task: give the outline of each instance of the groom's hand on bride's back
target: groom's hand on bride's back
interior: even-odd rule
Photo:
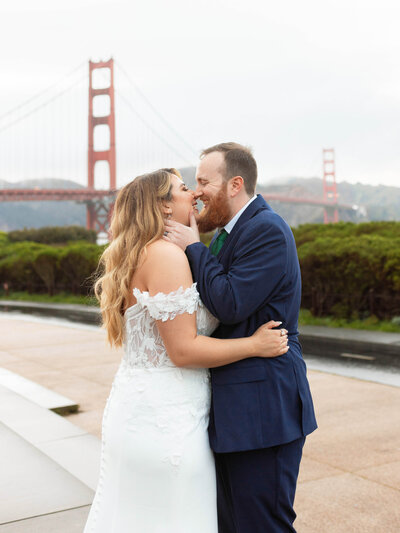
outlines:
[[[289,350],[288,339],[288,331],[285,329],[272,329],[280,326],[282,322],[269,321],[258,328],[252,336],[255,342],[256,356],[263,357],[275,357],[283,355]]]
[[[166,220],[165,227],[164,239],[177,245],[184,251],[189,245],[200,241],[200,237],[195,217],[193,211],[190,215],[190,226],[186,226],[178,222],[170,220]]]

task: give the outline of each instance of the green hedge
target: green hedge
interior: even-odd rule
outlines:
[[[8,233],[8,240],[11,242],[19,242],[30,241],[45,244],[65,244],[71,241],[85,241],[95,244],[97,236],[95,231],[86,229],[85,227],[74,225],[76,226],[54,227],[45,227],[34,229],[15,230]]]
[[[392,239],[400,238],[400,222],[390,221],[381,221],[377,222],[369,222],[356,224],[351,222],[341,222],[334,224],[305,224],[293,229],[293,233],[298,247],[307,242],[314,241],[319,238],[337,238],[342,239],[350,237],[358,237],[364,235],[378,235],[385,238]]]
[[[389,318],[400,315],[400,222],[373,222],[360,224],[342,223],[331,225],[312,224],[301,226],[294,230],[302,273],[303,293],[302,307],[309,310],[316,316],[331,315],[346,318],[364,318],[368,316],[375,316],[381,319]]]
[[[96,269],[103,247],[93,244],[81,242],[58,247],[31,242],[5,243],[0,241],[0,279],[2,283],[7,282],[10,290],[15,291],[26,291],[34,293],[46,293],[50,295],[62,291],[85,295],[90,292],[92,283],[90,278]]]
[[[303,293],[302,306],[317,316],[333,315],[338,317],[356,319],[374,316],[383,319],[400,316],[400,222],[372,222],[363,224],[343,223],[327,225],[319,224],[307,224],[294,229],[302,273]],[[98,260],[104,247],[86,242],[72,242],[67,245],[52,246],[35,242],[10,242],[9,235],[0,232],[0,290],[3,282],[7,282],[11,291],[27,291],[33,293],[46,293],[50,295],[64,291],[75,294],[88,295],[92,285],[91,277],[96,269]],[[207,245],[210,238],[208,234],[201,238]]]

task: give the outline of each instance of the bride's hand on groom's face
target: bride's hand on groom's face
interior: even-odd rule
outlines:
[[[200,237],[195,217],[193,211],[190,214],[190,226],[186,226],[178,222],[170,220],[166,220],[165,227],[164,240],[171,242],[177,245],[184,251],[189,245],[200,241]]]

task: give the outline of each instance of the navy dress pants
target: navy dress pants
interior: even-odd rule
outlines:
[[[215,453],[217,480],[218,512],[218,523],[219,533],[296,533],[293,524],[296,517],[293,507],[300,462],[305,438],[301,438],[289,443],[263,449],[229,453]]]

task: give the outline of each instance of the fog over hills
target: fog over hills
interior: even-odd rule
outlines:
[[[17,229],[43,227],[41,226],[85,225],[86,217],[86,205],[71,202],[0,202],[0,230],[7,231]],[[365,207],[366,215],[353,221],[380,220],[400,220],[400,187],[376,186],[339,182],[338,187],[340,201],[346,204],[354,204]],[[290,196],[303,196],[322,197],[322,180],[318,178],[294,178],[282,180],[277,180],[258,187],[258,192],[282,194]],[[303,223],[323,221],[323,209],[318,207],[270,202],[272,208],[276,211],[293,227]],[[71,180],[49,179],[28,180],[12,183],[0,179],[0,189],[15,188],[81,188],[83,186]],[[195,188],[195,167],[187,167],[180,170],[187,185],[191,188]],[[349,220],[347,213],[340,213],[340,220]]]

